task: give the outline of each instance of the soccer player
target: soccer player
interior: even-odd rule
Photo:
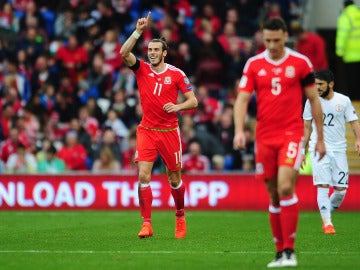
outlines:
[[[302,117],[303,101],[303,92],[308,97],[315,121],[317,131],[319,135],[314,147],[321,159],[325,153],[325,145],[323,139],[321,104],[315,86],[312,65],[308,58],[284,46],[288,36],[285,22],[279,16],[268,20],[264,23],[262,31],[263,40],[266,47],[265,51],[249,59],[246,64],[239,84],[237,97],[234,107],[235,134],[233,142],[235,149],[244,149],[246,142],[244,129],[248,105],[253,91],[255,90],[257,107],[256,144],[256,177],[264,181],[270,198],[269,213],[269,220],[276,249],[276,258],[267,265],[270,268],[276,267],[297,266],[297,260],[295,254],[295,240],[299,215],[298,200],[295,190],[295,186],[302,157],[304,127]]]
[[[140,209],[143,220],[143,224],[138,235],[141,238],[153,236],[153,231],[151,222],[152,192],[150,184],[151,175],[153,166],[158,154],[160,154],[166,166],[167,175],[171,186],[171,193],[174,199],[176,210],[176,219],[175,238],[184,238],[186,234],[186,224],[184,210],[184,198],[185,188],[181,179],[181,166],[182,152],[180,140],[180,133],[178,123],[177,112],[183,110],[191,109],[197,107],[198,103],[189,80],[183,71],[175,67],[164,62],[168,50],[167,45],[164,39],[152,39],[148,44],[148,50],[147,54],[149,63],[139,59],[131,52],[136,43],[145,29],[149,26],[151,14],[149,11],[147,17],[139,18],[136,24],[136,29],[123,45],[120,52],[125,64],[135,73],[139,90],[141,104],[143,112],[143,116],[137,130],[137,135],[135,161],[138,165],[139,191],[138,189]],[[181,103],[177,104],[177,99],[180,90],[185,95],[185,101]]]
[[[360,127],[357,115],[349,97],[334,91],[334,76],[332,72],[326,68],[315,73],[315,82],[320,97],[323,112],[324,126],[324,138],[327,152],[323,159],[318,161],[314,153],[314,148],[317,136],[316,130],[312,131],[313,127],[311,109],[308,100],[305,104],[303,115],[305,130],[305,143],[309,141],[309,149],[313,175],[313,182],[317,189],[317,201],[323,225],[322,228],[325,234],[335,234],[336,232],[331,219],[331,212],[339,207],[343,201],[348,187],[348,165],[346,153],[346,139],[345,135],[346,129],[346,122],[350,122],[356,138],[355,147],[358,154],[360,155]],[[335,189],[329,198],[329,189],[331,185]]]

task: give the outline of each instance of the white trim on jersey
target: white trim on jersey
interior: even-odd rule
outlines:
[[[346,151],[347,144],[346,143],[346,122],[358,120],[358,116],[357,116],[354,108],[349,97],[339,93],[334,92],[334,97],[330,100],[320,98],[323,114],[324,123],[323,128],[325,145],[327,150],[332,151],[337,151],[342,152]],[[317,133],[316,126],[314,122],[312,122],[312,126],[313,130],[310,138],[309,145],[309,151],[314,151],[316,140],[317,142]],[[305,107],[303,113],[303,120],[312,120],[312,115],[309,100],[306,100]]]

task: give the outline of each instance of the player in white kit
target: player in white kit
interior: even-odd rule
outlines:
[[[360,155],[360,127],[357,115],[349,97],[334,91],[334,74],[329,70],[320,70],[315,73],[315,81],[317,89],[319,93],[323,112],[324,132],[324,138],[326,149],[326,154],[324,158],[320,160],[315,156],[314,148],[317,136],[312,119],[311,108],[308,100],[306,101],[303,116],[305,128],[304,136],[305,140],[305,146],[309,141],[308,150],[311,155],[311,162],[313,174],[313,182],[317,189],[317,201],[323,223],[323,230],[325,234],[335,234],[336,232],[331,220],[331,212],[339,207],[343,201],[348,187],[348,181],[349,177],[348,164],[346,153],[346,146],[347,146],[345,134],[346,130],[346,122],[350,123],[356,138],[355,147],[358,154]],[[332,186],[334,191],[329,198],[329,190]]]

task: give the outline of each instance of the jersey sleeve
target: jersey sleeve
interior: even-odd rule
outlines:
[[[345,115],[345,119],[347,122],[351,122],[359,119],[357,115],[355,109],[352,104],[350,98],[347,97],[346,102]]]
[[[303,119],[306,120],[311,120],[313,119],[312,115],[311,108],[309,100],[306,100],[306,101],[303,113]]]
[[[190,81],[183,71],[179,70],[178,73],[178,88],[183,94],[185,93],[193,90],[193,88],[190,82]]]
[[[238,88],[238,92],[247,92],[251,94],[254,90],[255,88],[255,84],[254,79],[252,75],[252,66],[251,62],[248,61],[245,66],[244,69],[243,74],[240,80]]]

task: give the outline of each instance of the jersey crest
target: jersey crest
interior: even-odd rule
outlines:
[[[294,78],[295,76],[295,67],[293,66],[287,66],[285,70],[285,76],[288,78]]]

